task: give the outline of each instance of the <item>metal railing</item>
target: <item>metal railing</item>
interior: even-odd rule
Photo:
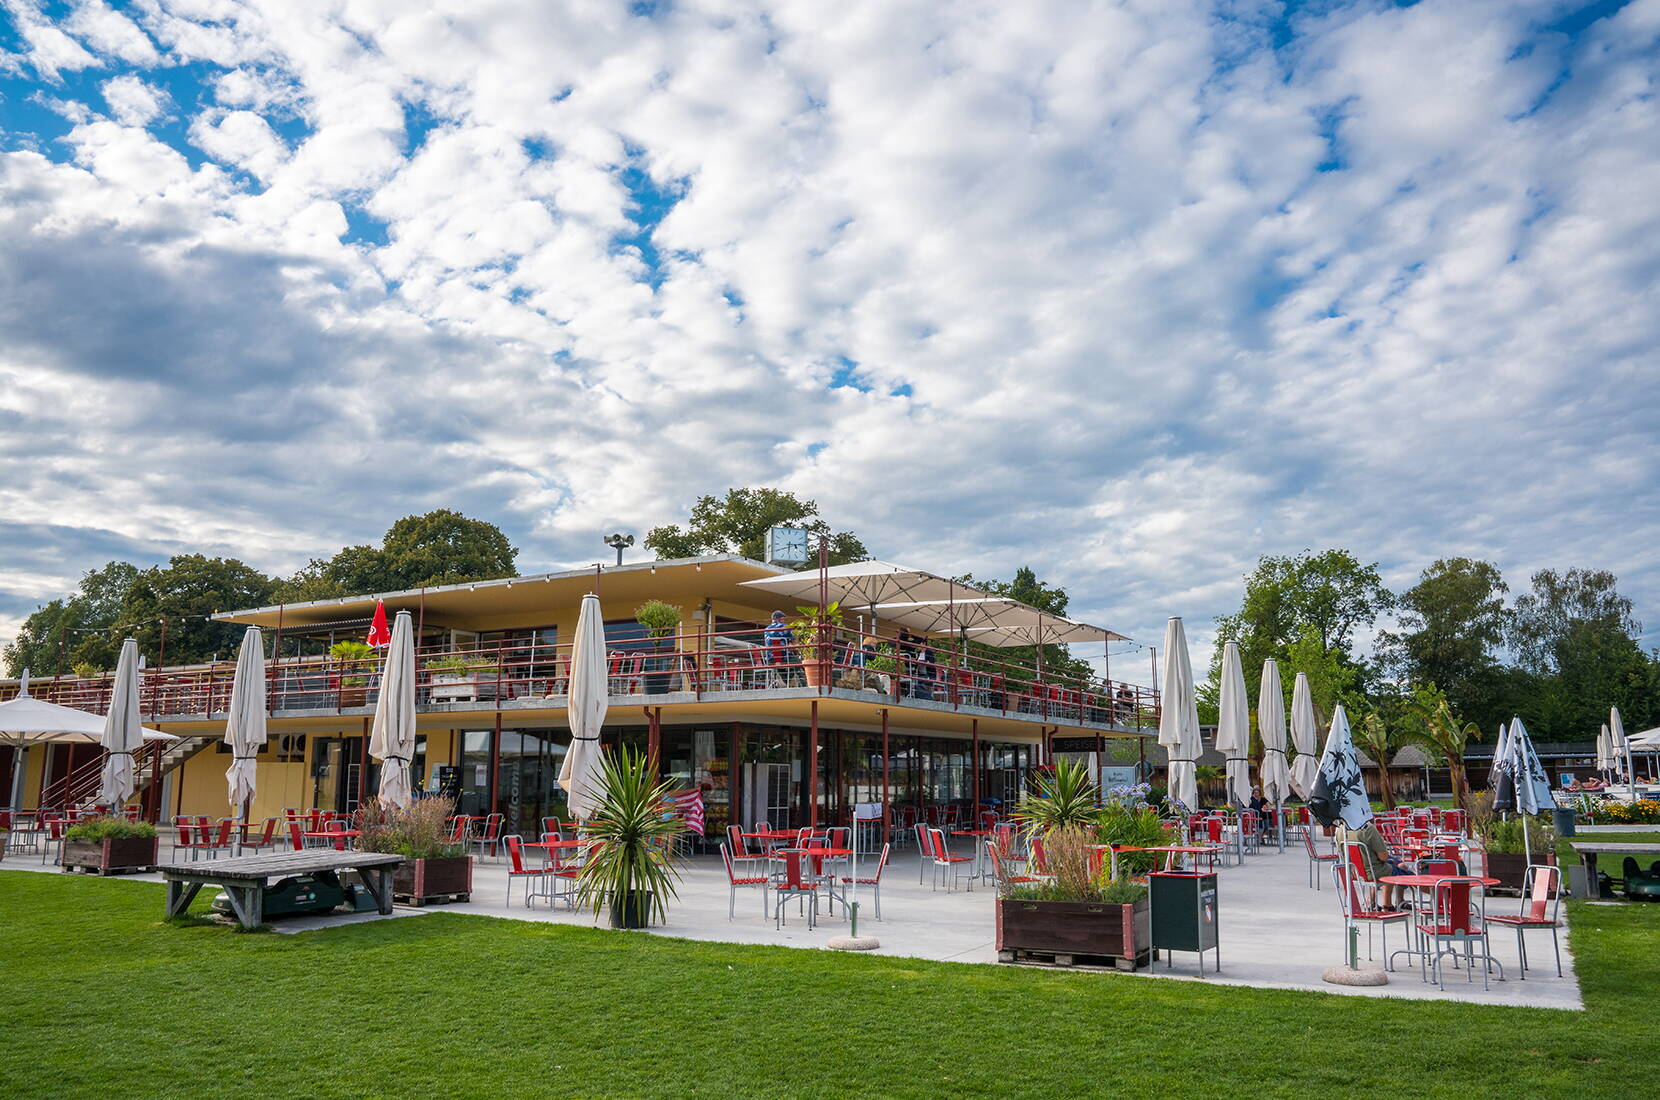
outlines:
[[[725,624],[717,631],[682,633],[657,640],[615,640],[608,654],[608,683],[611,696],[688,696],[698,700],[741,692],[856,691],[900,705],[920,705],[1143,730],[1157,727],[1158,693],[1135,684],[1074,675],[973,652],[948,652],[944,645],[863,634],[822,622],[786,634],[767,631],[765,624]],[[562,698],[568,691],[571,644],[514,639],[458,646],[434,645],[417,649],[417,705],[496,703],[536,697]],[[273,660],[267,663],[267,701],[271,712],[341,712],[375,705],[382,661],[308,657]],[[206,665],[152,669],[142,674],[140,708],[146,716],[215,716],[226,711],[234,677],[234,661]],[[112,677],[31,682],[31,693],[49,701],[96,712],[108,709]],[[16,691],[0,686],[0,697]]]

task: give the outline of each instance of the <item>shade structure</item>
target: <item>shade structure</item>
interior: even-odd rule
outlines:
[[[246,629],[239,651],[227,714],[224,740],[230,744],[233,760],[226,774],[230,804],[239,818],[244,814],[255,793],[258,751],[267,741],[267,697],[262,635],[258,627],[251,626]]]
[[[1340,820],[1351,829],[1358,829],[1372,819],[1373,814],[1344,708],[1340,703],[1335,708],[1332,722],[1309,803],[1311,814],[1324,825],[1334,824]]]
[[[1191,811],[1198,807],[1196,763],[1200,750],[1200,735],[1192,670],[1183,621],[1178,616],[1168,619],[1164,642],[1165,660],[1162,679],[1161,708],[1158,742],[1167,749],[1169,798]]]
[[[1495,812],[1509,812],[1515,809],[1515,787],[1512,780],[1511,747],[1508,726],[1501,722],[1495,744],[1493,763],[1490,770],[1489,785],[1494,794],[1493,808]]]
[[[1248,754],[1250,738],[1249,706],[1240,655],[1235,641],[1227,641],[1224,646],[1221,673],[1218,718],[1215,748],[1224,755],[1227,798],[1233,805],[1243,807],[1249,803],[1251,794],[1250,773]]]
[[[873,559],[852,563],[743,582],[745,586],[794,600],[818,603],[822,576],[828,600],[841,603],[843,612],[865,610],[878,620],[923,633],[937,633],[955,628],[977,641],[994,646],[1032,645],[1039,634],[1045,643],[1127,640],[1114,632],[1051,615],[1009,598],[997,596],[928,571]]]
[[[133,755],[141,746],[143,737],[139,706],[139,656],[136,640],[127,637],[122,644],[111,694],[110,707],[105,717],[101,738],[106,753],[101,776],[99,801],[117,809],[130,798],[135,787]]]
[[[1595,766],[1599,772],[1608,772],[1611,768],[1611,754],[1609,746],[1609,731],[1605,722],[1600,729],[1595,744]]]
[[[1660,726],[1631,736],[1628,740],[1630,747],[1643,750],[1650,750],[1660,748]],[[1618,760],[1618,753],[1614,752],[1611,744],[1611,753],[1614,763],[1610,766],[1617,769],[1622,766]]]
[[[1277,805],[1287,800],[1292,792],[1291,772],[1286,752],[1286,723],[1283,691],[1276,659],[1270,658],[1264,661],[1259,691],[1258,726],[1263,745],[1263,757],[1260,768],[1261,786],[1265,800]]]
[[[1297,756],[1292,767],[1291,783],[1297,794],[1306,799],[1311,795],[1317,779],[1319,747],[1317,722],[1313,706],[1310,685],[1305,673],[1298,672],[1294,681],[1291,733]]]
[[[416,677],[412,619],[409,611],[398,611],[387,650],[371,732],[369,748],[371,755],[382,762],[378,797],[383,804],[404,809],[412,802],[409,771],[416,739]]]
[[[572,740],[562,766],[559,782],[566,792],[571,814],[578,820],[587,820],[596,809],[601,759],[599,740],[608,705],[607,657],[603,633],[603,622],[597,596],[591,593],[583,597],[572,651],[567,710]]]
[[[104,716],[48,702],[28,695],[28,674],[26,670],[21,677],[19,695],[0,704],[0,745],[23,747],[34,744],[61,743],[102,743],[105,723]],[[142,728],[143,740],[177,741],[175,736],[147,728]]]

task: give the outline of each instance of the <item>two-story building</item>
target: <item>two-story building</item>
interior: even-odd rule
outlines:
[[[364,752],[378,688],[379,660],[330,653],[335,642],[363,640],[377,605],[410,612],[416,623],[419,730],[412,780],[419,788],[452,792],[462,813],[505,813],[508,831],[536,833],[543,817],[564,814],[564,796],[556,781],[569,742],[565,680],[580,598],[598,592],[610,658],[610,702],[604,739],[653,751],[664,774],[704,792],[707,826],[844,821],[856,803],[969,808],[1016,798],[1055,737],[1146,738],[1157,732],[1157,699],[1147,688],[1112,681],[1075,660],[1045,669],[1045,645],[1104,658],[1113,633],[976,591],[934,574],[876,563],[800,572],[728,555],[606,567],[220,613],[223,622],[258,625],[268,641],[269,742],[259,756],[255,820],[292,808],[352,809],[378,786],[378,766]],[[153,815],[227,814],[224,720],[235,663],[148,669],[139,689],[148,725],[184,739],[138,759],[140,799]],[[78,805],[95,792],[98,749],[61,745],[23,761],[22,806]],[[108,681],[61,680],[31,689],[54,701],[98,711]],[[673,610],[652,628],[640,623],[640,608],[657,600]]]

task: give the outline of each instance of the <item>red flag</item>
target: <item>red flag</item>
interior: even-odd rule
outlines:
[[[378,601],[366,643],[372,647],[380,647],[389,646],[391,639],[391,635],[388,625],[385,606],[383,601]]]

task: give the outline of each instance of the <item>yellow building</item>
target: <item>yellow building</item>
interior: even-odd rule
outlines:
[[[949,599],[842,609],[838,625],[799,613],[801,601],[756,585],[791,571],[734,556],[712,557],[599,568],[221,613],[220,621],[260,626],[267,640],[271,738],[259,758],[254,820],[297,807],[348,811],[377,788],[379,764],[364,759],[378,679],[378,659],[355,662],[328,655],[334,641],[364,640],[377,603],[411,613],[417,629],[419,735],[412,779],[422,789],[452,792],[463,813],[502,812],[508,831],[536,834],[542,817],[565,814],[557,777],[568,743],[564,678],[581,597],[598,592],[612,661],[605,739],[654,751],[663,772],[703,791],[710,833],[734,821],[778,826],[846,821],[855,803],[885,803],[899,822],[932,809],[972,807],[1014,800],[1059,734],[1071,748],[1088,739],[1148,737],[1156,730],[1156,700],[1144,687],[1056,674],[961,642],[995,635],[986,608],[995,606],[1002,623],[1033,623],[1044,641],[1118,636],[951,585]],[[157,816],[228,814],[223,714],[235,664],[149,669],[140,688],[147,724],[185,739],[138,761],[141,803]],[[78,804],[96,787],[96,748],[31,752],[16,785],[24,806]],[[95,710],[100,681],[35,684],[36,695]],[[656,637],[636,619],[638,608],[655,599],[675,609]],[[773,624],[779,610],[799,628]]]

